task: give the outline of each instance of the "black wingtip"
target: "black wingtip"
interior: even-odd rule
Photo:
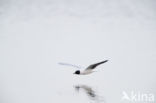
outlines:
[[[110,60],[106,60],[104,61],[102,62],[104,63],[109,61]]]
[[[110,60],[105,60],[107,62]]]

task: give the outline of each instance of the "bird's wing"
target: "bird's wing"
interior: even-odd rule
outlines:
[[[83,67],[79,66],[67,63],[57,63],[60,65],[69,66],[80,69]]]
[[[109,60],[107,60],[97,63],[89,65],[85,70],[90,70],[94,69],[99,65],[104,63],[108,61]]]

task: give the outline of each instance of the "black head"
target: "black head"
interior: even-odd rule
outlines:
[[[76,70],[74,74],[80,74],[80,70]]]

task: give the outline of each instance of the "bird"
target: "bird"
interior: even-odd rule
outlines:
[[[107,60],[93,64],[89,65],[86,69],[82,71],[78,70],[77,70],[72,74],[81,75],[87,75],[92,73],[96,71],[93,71],[93,69],[94,69],[99,65],[107,62],[109,60]]]

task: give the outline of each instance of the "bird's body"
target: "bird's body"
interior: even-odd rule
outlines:
[[[99,65],[104,63],[108,61],[109,60],[106,60],[98,63],[97,63],[89,65],[86,69],[82,71],[78,70],[75,71],[74,74],[81,75],[87,75],[92,73],[96,71],[93,71],[93,69],[94,69]]]
[[[88,70],[83,70],[85,71],[80,71],[80,75],[85,75],[90,74],[96,71]]]

